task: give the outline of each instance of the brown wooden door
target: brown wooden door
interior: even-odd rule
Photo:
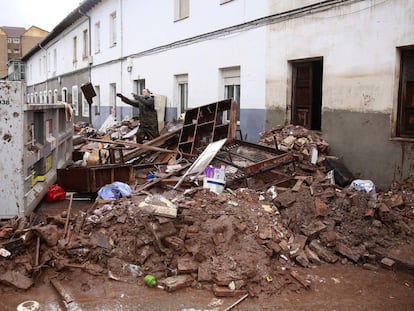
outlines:
[[[292,123],[295,125],[300,125],[310,129],[312,109],[312,64],[309,62],[305,63],[295,64],[293,70],[293,95],[292,118]]]
[[[402,137],[414,137],[414,50],[408,50],[402,52],[402,66],[400,86],[399,102],[398,121],[397,130],[398,128],[398,135]]]
[[[322,85],[323,63],[322,59],[319,60],[315,60],[304,62],[293,63],[293,80],[292,109],[292,117],[291,115],[292,124],[296,125],[300,125],[306,128],[314,130],[321,130],[322,96]]]

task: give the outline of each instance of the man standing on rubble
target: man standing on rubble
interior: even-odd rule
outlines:
[[[126,97],[119,93],[115,94],[124,102],[135,107],[139,108],[139,116],[140,125],[137,132],[136,137],[137,143],[141,143],[145,140],[151,140],[159,136],[157,113],[154,106],[154,97],[149,90],[145,88],[142,91],[141,97],[133,93],[134,99],[130,99]]]

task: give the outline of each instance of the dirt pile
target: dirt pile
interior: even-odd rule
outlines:
[[[278,173],[290,176],[289,183],[273,183],[259,174],[251,178],[257,187],[247,188],[228,188],[220,194],[184,183],[179,191],[162,185],[150,188],[151,192],[139,191],[115,201],[96,203],[88,210],[75,215],[66,213],[56,216],[15,219],[4,223],[0,230],[2,247],[11,252],[10,256],[0,258],[1,282],[23,289],[31,287],[41,269],[81,269],[93,275],[107,274],[110,279],[134,283],[152,273],[166,290],[172,290],[185,286],[207,288],[219,296],[233,296],[245,293],[261,297],[274,294],[286,289],[295,290],[307,289],[313,282],[297,272],[296,268],[337,262],[358,264],[375,269],[387,249],[412,237],[414,228],[414,183],[409,180],[393,184],[389,191],[379,193],[338,186],[332,173],[325,166],[328,145],[314,133],[307,133],[303,128],[285,130],[290,142],[287,150],[294,151],[296,161],[278,169]],[[313,164],[311,148],[314,144],[319,151]],[[279,136],[279,131],[273,130],[268,136]],[[276,138],[277,145],[282,144],[285,138]],[[309,142],[302,143],[305,137]]]

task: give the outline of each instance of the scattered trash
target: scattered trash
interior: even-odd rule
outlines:
[[[11,256],[11,251],[10,253],[7,249],[3,248],[0,248],[0,256],[7,258],[7,257]]]
[[[64,189],[60,186],[57,184],[52,184],[48,189],[48,191],[46,197],[46,201],[48,202],[61,201],[66,199],[66,193]]]
[[[40,303],[36,301],[32,300],[28,300],[28,301],[23,302],[18,305],[17,307],[17,311],[35,311],[40,310]]]
[[[374,195],[376,194],[375,185],[371,180],[367,180],[356,179],[355,181],[354,179],[349,187],[357,191],[362,190],[369,194]]]
[[[109,185],[107,185],[101,188],[98,192],[98,196],[104,200],[117,200],[121,198],[122,197],[130,196],[132,192],[132,190],[128,184],[116,181]]]
[[[157,285],[157,281],[155,277],[156,276],[150,275],[146,275],[144,278],[144,282],[147,286],[151,287],[155,287]]]

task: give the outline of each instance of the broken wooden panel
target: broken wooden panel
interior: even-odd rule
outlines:
[[[292,153],[288,152],[283,152],[275,149],[260,145],[246,142],[238,140],[234,140],[233,142],[223,147],[216,155],[215,159],[228,165],[235,169],[226,169],[226,180],[235,180],[255,175],[272,169],[282,165],[290,163],[294,160]],[[232,171],[235,173],[228,173]]]
[[[171,156],[175,156],[175,154],[162,152],[160,151],[157,153],[155,149],[153,150],[149,150],[150,147],[159,147],[173,151],[176,150],[178,143],[178,139],[181,129],[168,133],[167,133],[152,140],[143,144],[139,147],[124,151],[123,155],[125,163],[132,163],[132,162],[136,165],[142,165],[146,164],[157,165],[161,163],[166,162],[170,159]]]
[[[116,181],[128,183],[133,180],[133,165],[116,165],[110,164],[103,166],[77,167],[73,166],[57,170],[57,183],[68,192],[97,192],[101,187]]]

